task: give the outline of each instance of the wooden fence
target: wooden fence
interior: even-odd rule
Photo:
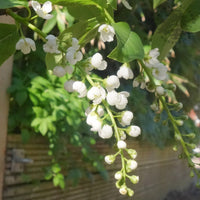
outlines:
[[[185,189],[192,181],[189,176],[189,171],[184,161],[177,159],[177,153],[173,152],[171,147],[161,150],[149,144],[140,144],[137,142],[129,142],[129,147],[132,147],[138,151],[138,157],[137,159],[139,166],[135,173],[140,176],[140,182],[132,187],[135,191],[134,197],[125,197],[121,196],[115,186],[115,181],[113,177],[114,173],[119,170],[121,165],[118,159],[114,165],[106,165],[107,170],[108,170],[110,177],[108,181],[106,181],[94,171],[93,173],[94,181],[86,180],[82,180],[80,184],[76,187],[68,187],[64,191],[56,187],[54,187],[50,181],[44,181],[44,175],[43,168],[50,163],[51,158],[47,156],[48,149],[48,145],[44,138],[40,137],[33,139],[27,144],[22,144],[21,140],[19,135],[9,135],[8,138],[6,158],[6,164],[4,184],[3,200],[75,200],[79,199],[84,200],[101,200],[106,199],[113,200],[124,199],[147,200],[145,199],[154,200],[162,200],[169,191],[176,189]],[[19,169],[20,173],[13,172],[12,166],[13,162],[13,151],[22,149],[25,158],[31,159],[35,162],[24,165],[24,169]],[[112,152],[112,148],[102,143],[95,146],[99,153],[105,155]],[[31,179],[28,182],[24,179],[25,175]],[[75,151],[74,147],[70,147],[70,151]],[[39,179],[40,183],[35,184]],[[79,155],[77,155],[78,160]]]

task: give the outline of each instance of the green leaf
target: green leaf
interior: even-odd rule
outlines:
[[[154,9],[167,0],[153,0],[153,7]]]
[[[39,126],[39,130],[43,136],[46,135],[46,134],[48,130],[48,120],[44,119],[43,119],[40,124]]]
[[[16,44],[19,39],[19,35],[17,31],[17,27],[15,25],[5,24],[0,24],[0,66],[2,65],[4,61],[5,61],[14,53],[16,49],[15,48]]]
[[[103,1],[99,0],[97,2],[90,0],[69,0],[65,1],[61,0],[52,0],[52,3],[55,4],[60,5],[65,7],[66,6],[70,14],[74,17],[78,19],[84,20],[82,19],[88,19],[101,15],[101,9],[99,5],[100,4],[102,4],[102,2]]]
[[[26,90],[20,90],[22,91],[18,91],[16,94],[15,99],[19,106],[22,106],[25,102],[27,99],[28,95]]]
[[[175,45],[179,38],[182,31],[180,24],[180,21],[182,14],[183,13],[178,10],[175,10],[163,23],[159,25],[155,32],[153,36],[152,43],[152,48],[159,48],[160,54],[159,59],[162,60],[167,55],[171,48]]]
[[[52,167],[52,171],[55,173],[57,173],[61,171],[61,168],[58,163],[54,164]]]
[[[117,0],[107,0],[108,4],[110,4],[112,8],[116,10],[117,8]]]
[[[53,17],[50,19],[45,21],[44,26],[43,24],[42,32],[46,33],[46,34],[50,32],[54,27],[56,25],[57,17],[56,11],[51,13],[53,14]]]
[[[61,65],[62,61],[62,54],[53,54],[47,53],[45,59],[46,66],[48,70],[53,70],[54,67],[57,66]]]
[[[1,0],[0,3],[0,9],[4,9],[14,7],[21,6],[28,7],[28,2],[25,0]]]
[[[58,185],[63,189],[65,187],[64,176],[63,175],[59,173],[60,174],[55,175],[53,179],[53,182],[54,186],[58,186]]]
[[[115,30],[117,38],[117,47],[107,56],[110,58],[118,61],[123,63],[132,61],[136,59],[143,59],[144,55],[144,51],[142,42],[141,41],[139,36],[134,32],[132,32],[128,24],[124,22],[117,22],[119,23],[112,24]]]
[[[185,12],[181,20],[181,26],[184,31],[191,32],[196,32],[200,31],[200,2],[199,0],[195,0],[188,8]]]

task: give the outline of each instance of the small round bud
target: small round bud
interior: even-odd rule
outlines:
[[[134,191],[132,189],[128,188],[127,189],[128,196],[132,197],[134,195]]]
[[[140,127],[132,125],[133,126],[131,126],[127,129],[127,133],[132,137],[137,137],[141,134],[141,130]]]
[[[127,145],[126,142],[125,142],[121,140],[117,142],[117,147],[120,149],[125,149]]]
[[[124,186],[123,186],[119,189],[119,193],[123,195],[126,195],[127,193],[127,188]]]
[[[165,93],[165,89],[161,86],[157,86],[156,88],[156,92],[159,96],[163,96]]]
[[[179,126],[182,126],[184,124],[183,120],[176,120],[176,124]]]
[[[119,131],[120,137],[121,140],[125,140],[126,138],[126,133],[125,135],[124,131],[120,130],[122,131]]]
[[[136,169],[138,165],[136,161],[134,160],[128,160],[127,163],[127,167],[126,165],[127,169],[127,172],[130,172]]]
[[[122,178],[122,173],[123,172],[120,171],[116,172],[114,176],[116,180],[121,180]]]
[[[112,164],[115,160],[115,156],[113,155],[107,155],[107,157],[106,155],[104,159],[107,164]]]
[[[139,181],[139,176],[138,176],[133,175],[129,177],[130,181],[134,184],[137,184]]]
[[[128,149],[127,152],[130,156],[131,158],[135,159],[137,156],[137,152],[133,149]]]

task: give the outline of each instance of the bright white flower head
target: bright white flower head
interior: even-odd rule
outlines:
[[[165,94],[165,89],[161,86],[157,86],[156,89],[156,93],[161,96]]]
[[[36,50],[35,42],[31,39],[29,38],[23,38],[19,40],[16,44],[16,50],[22,50],[20,51],[24,54],[27,54],[31,52],[31,50],[34,51]]]
[[[68,82],[67,80],[64,84],[64,89],[68,91],[69,92],[73,92],[74,90],[73,89],[73,85],[75,81],[76,80],[69,80]]]
[[[74,91],[75,91],[79,93],[79,96],[77,96],[81,98],[86,96],[87,94],[87,90],[86,86],[83,82],[79,81],[75,81],[73,84],[73,86],[72,86]]]
[[[65,69],[64,68],[60,66],[56,66],[55,68],[54,66],[53,73],[53,74],[59,77],[63,77],[66,73]]]
[[[117,147],[120,149],[125,149],[127,146],[126,142],[125,142],[121,140],[117,142]]]
[[[49,19],[53,17],[53,15],[47,13],[50,13],[52,10],[52,3],[50,1],[46,1],[41,8],[41,5],[36,1],[31,1],[31,4],[33,8],[39,17],[43,18],[44,19]]]
[[[135,137],[139,136],[141,134],[141,130],[140,127],[136,126],[132,125],[134,126],[130,126],[128,130],[127,131],[127,132],[130,136]]]
[[[126,195],[127,193],[127,189],[125,187],[121,187],[119,190],[119,193],[123,195]]]
[[[124,111],[122,114],[122,116],[120,122],[121,125],[124,126],[130,125],[131,121],[133,118],[133,113],[130,111]]]
[[[113,27],[109,25],[105,24],[104,24],[100,26],[98,30],[99,33],[100,31],[100,39],[104,42],[112,42],[114,39],[115,32]]]
[[[102,101],[103,100],[104,100],[106,96],[106,92],[105,92],[104,88],[103,88],[100,86],[96,86],[92,87],[88,92],[87,95],[88,99],[92,100],[94,105],[100,104]]]
[[[71,64],[69,65],[75,65],[77,62],[82,60],[83,56],[81,52],[76,50],[75,48],[71,47],[70,46],[67,50],[66,57],[67,61]]]
[[[57,37],[54,37],[56,36],[49,34],[51,35],[49,35],[46,37],[47,41],[43,46],[43,50],[47,53],[57,53],[57,54],[61,52],[58,50]]]
[[[128,102],[127,98],[129,95],[129,93],[127,92],[122,92],[118,93],[114,90],[110,92],[108,92],[106,99],[109,105],[114,106],[116,106],[116,108],[121,110],[125,108]]]
[[[108,139],[112,137],[113,133],[112,127],[108,125],[104,125],[102,128],[102,129],[99,130],[98,133],[100,137],[104,139]]]
[[[136,161],[134,160],[128,160],[127,163],[127,168],[132,171],[133,170],[135,170],[136,169],[138,165]]]
[[[123,172],[120,171],[116,172],[114,176],[116,180],[121,180],[122,178],[122,173]]]
[[[92,131],[99,131],[101,129],[102,123],[102,122],[98,116],[95,112],[90,112],[87,117],[86,122],[86,123],[92,127],[91,130]]]
[[[113,75],[112,75],[107,78],[105,80],[106,89],[109,91],[115,90],[114,89],[119,87],[120,85],[119,78],[117,76]]]
[[[150,68],[153,67],[154,67],[158,64],[160,63],[158,59],[156,58],[160,55],[159,50],[158,48],[154,48],[156,49],[152,49],[149,53],[149,57],[150,57],[148,61],[145,62],[145,65]]]
[[[111,164],[115,161],[115,157],[112,155],[107,155],[107,157],[106,155],[104,159],[107,164]]]
[[[167,74],[167,67],[161,63],[159,63],[159,65],[158,63],[154,69],[153,67],[152,73],[155,78],[159,80],[163,80],[162,81],[166,79],[167,79],[168,75]]]
[[[119,78],[123,78],[127,80],[129,79],[133,79],[134,75],[132,69],[131,71],[130,67],[128,67],[126,63],[124,64],[123,64],[117,72],[117,75]]]
[[[101,70],[105,70],[107,67],[107,62],[104,60],[103,59],[102,55],[99,53],[95,53],[92,57],[90,61],[91,65],[96,69]]]

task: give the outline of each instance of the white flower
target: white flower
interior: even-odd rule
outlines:
[[[134,75],[132,69],[131,71],[130,67],[128,67],[126,63],[124,64],[123,64],[117,72],[117,75],[119,78],[123,78],[127,80],[129,79],[133,79]]]
[[[53,73],[53,74],[59,77],[63,77],[66,73],[65,69],[64,68],[60,66],[56,66],[55,68],[54,66]]]
[[[121,180],[122,178],[122,173],[123,172],[120,171],[116,172],[114,176],[116,180]]]
[[[75,48],[73,49],[78,50],[80,47],[79,42],[77,38],[72,38],[72,48]]]
[[[86,96],[87,94],[87,89],[84,83],[80,81],[76,81],[72,84],[74,85],[72,86],[74,91],[78,92],[79,94],[79,96],[77,96],[81,98]]]
[[[104,42],[109,42],[113,41],[115,33],[114,28],[112,26],[105,24],[104,24],[100,26],[98,30],[99,33],[100,31],[100,39]]]
[[[154,69],[153,67],[152,73],[155,78],[159,80],[163,80],[162,81],[166,79],[168,77],[167,72],[167,67],[161,63],[159,63],[159,65],[158,63]]]
[[[47,53],[57,53],[57,54],[61,52],[58,50],[57,37],[56,37],[53,35],[49,35],[45,38],[48,40],[43,46],[43,50]]]
[[[105,84],[106,88],[108,91],[112,91],[114,89],[119,87],[120,85],[119,78],[117,76],[113,75],[109,76],[109,77],[105,79]]]
[[[16,44],[16,50],[22,50],[20,51],[24,54],[27,54],[31,52],[31,50],[34,51],[36,50],[35,42],[31,39],[29,38],[22,38],[24,39],[20,39]]]
[[[119,193],[123,195],[126,195],[127,193],[127,189],[125,187],[121,187],[119,190]]]
[[[107,93],[107,95],[106,99],[109,105],[113,106],[116,105],[118,96],[118,93],[114,90],[112,91]]]
[[[68,80],[70,81],[66,81],[64,84],[64,89],[68,91],[69,92],[73,92],[74,91],[73,88],[73,83],[76,81],[74,80]]]
[[[157,86],[156,89],[157,94],[161,96],[165,94],[165,89],[161,86]]]
[[[141,130],[140,127],[136,126],[132,125],[134,126],[130,126],[127,131],[127,132],[130,136],[135,137],[139,136],[141,134]]]
[[[87,117],[86,122],[86,123],[92,127],[91,130],[92,131],[99,131],[101,129],[102,123],[97,114],[93,112],[90,112]]]
[[[120,149],[125,149],[127,145],[126,142],[125,142],[122,140],[121,140],[117,142],[117,147]]]
[[[97,114],[100,116],[98,117],[102,117],[104,115],[104,111],[103,107],[99,105],[97,108]]]
[[[138,165],[136,161],[134,160],[128,160],[127,163],[127,168],[132,171],[133,170],[135,170],[136,169]]]
[[[70,46],[67,50],[66,57],[67,61],[72,65],[75,65],[78,61],[82,60],[83,56],[81,52],[76,50],[75,48],[71,47]]]
[[[106,93],[104,89],[100,86],[95,86],[93,87],[88,91],[87,95],[88,99],[92,100],[94,105],[100,104],[102,101],[103,100],[105,99],[106,95]]]
[[[121,110],[125,108],[128,102],[127,98],[129,95],[129,93],[127,92],[120,92],[119,94],[118,92],[118,96],[117,103],[115,105],[117,109]]]
[[[66,73],[71,74],[73,73],[74,69],[73,67],[69,65],[70,66],[67,66],[64,68],[66,72]]]
[[[116,106],[117,109],[124,109],[126,106],[128,102],[127,98],[129,95],[129,93],[127,92],[122,92],[118,93],[114,90],[110,92],[108,92],[106,99],[109,105],[114,106]]]
[[[90,61],[91,65],[96,69],[101,70],[105,70],[107,66],[107,62],[104,60],[103,59],[102,55],[99,53],[95,53],[92,57]]]
[[[101,138],[106,139],[111,138],[113,134],[113,132],[112,127],[108,125],[104,125],[102,128],[102,129],[99,130],[98,133]]]
[[[33,8],[39,17],[43,18],[44,19],[49,19],[53,17],[53,15],[47,13],[50,13],[52,10],[52,3],[50,1],[46,1],[41,8],[41,5],[36,1],[31,1],[31,4]]]
[[[133,83],[133,87],[138,87],[140,83],[137,79],[134,79]]]
[[[158,59],[156,58],[160,55],[159,50],[158,48],[154,48],[156,49],[152,49],[149,53],[149,57],[151,58],[147,59],[149,60],[145,62],[145,65],[150,68],[153,67],[154,67],[158,64],[160,63]]]
[[[120,119],[120,124],[123,126],[130,125],[131,121],[133,118],[133,113],[130,111],[124,111],[122,114],[121,121]]]
[[[115,157],[112,155],[107,155],[107,157],[106,155],[104,159],[107,164],[111,164],[115,161]]]

